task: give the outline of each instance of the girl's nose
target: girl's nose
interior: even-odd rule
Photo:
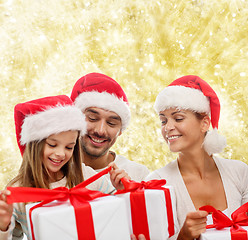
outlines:
[[[65,151],[61,148],[62,149],[57,149],[56,154],[55,152],[56,157],[61,158],[59,159],[64,159],[65,155]]]

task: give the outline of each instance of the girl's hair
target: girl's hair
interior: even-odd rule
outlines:
[[[34,141],[27,144],[23,156],[23,160],[17,176],[7,185],[13,185],[14,183],[18,183],[18,186],[25,187],[45,188],[49,189],[49,176],[48,172],[43,163],[43,156],[45,143],[46,139],[41,140],[43,141]],[[75,186],[83,181],[82,164],[82,159],[83,155],[81,151],[80,142],[79,136],[76,142],[72,156],[70,159],[61,169],[65,176],[67,181],[66,183],[66,187],[71,188]]]

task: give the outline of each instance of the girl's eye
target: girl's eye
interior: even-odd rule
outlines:
[[[74,148],[72,147],[66,147],[66,149],[71,150]]]
[[[56,145],[51,144],[47,143],[48,145],[48,146],[52,147],[56,147]]]

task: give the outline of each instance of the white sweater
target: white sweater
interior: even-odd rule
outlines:
[[[4,231],[0,231],[0,240],[13,240],[11,239],[18,240],[23,239],[23,233],[24,233],[28,236],[28,231],[27,224],[26,216],[25,205],[24,203],[14,203],[13,205],[14,209],[13,214],[11,221],[11,223],[7,231],[3,232]],[[104,193],[109,193],[115,190],[112,185],[106,177],[105,175],[94,182],[88,185],[87,188],[91,190],[95,190],[100,191]],[[82,166],[83,170],[83,175],[85,180],[96,174],[96,172],[91,168],[83,164]],[[66,185],[66,176],[59,181],[50,184],[50,189],[52,189]]]
[[[149,173],[149,171],[147,167],[143,165],[130,160],[129,160],[123,156],[114,154],[115,156],[114,162],[115,162],[118,167],[118,168],[123,169],[125,170],[127,174],[131,177],[131,179],[135,181],[140,182],[145,179],[145,178]],[[94,170],[98,172],[100,171],[104,169],[104,168],[102,169],[96,169]],[[110,174],[106,175],[109,179],[109,175]]]
[[[227,202],[228,207],[224,212],[230,217],[231,213],[243,204],[248,202],[248,165],[243,162],[236,160],[225,159],[217,157],[214,157],[214,160],[219,171],[224,186]],[[149,175],[145,180],[158,179],[166,179],[168,185],[173,186],[175,191],[176,198],[177,204],[177,214],[180,230],[185,220],[187,212],[188,213],[196,210],[192,201],[185,185],[179,169],[177,160],[174,160],[161,169],[156,170]]]

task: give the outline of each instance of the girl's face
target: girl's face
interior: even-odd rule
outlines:
[[[193,112],[189,110],[180,110],[176,108],[171,108],[160,112],[161,130],[163,136],[169,147],[172,152],[189,152],[200,149],[204,140],[205,134],[209,127],[210,121],[209,117],[205,116],[202,120],[199,120]]]
[[[44,149],[43,159],[43,163],[46,168],[47,169],[52,181],[56,181],[61,178],[63,177],[63,172],[62,174],[61,168],[69,161],[72,156],[74,148],[75,145],[78,137],[78,131],[66,131],[60,133],[51,135],[46,139]]]

